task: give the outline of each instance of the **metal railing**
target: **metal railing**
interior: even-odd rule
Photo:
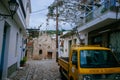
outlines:
[[[90,11],[87,13],[83,13],[87,15],[80,21],[79,26],[82,26],[87,23],[97,18],[101,18],[99,17],[107,13],[112,11],[113,12],[117,12],[117,7],[116,7],[114,3],[114,5],[109,2],[105,2],[101,4],[101,6]],[[119,7],[118,10],[118,12],[120,12]],[[95,7],[95,6],[94,5],[94,7]],[[97,6],[96,5],[96,7],[97,7]],[[120,7],[119,5],[118,8],[119,6]]]

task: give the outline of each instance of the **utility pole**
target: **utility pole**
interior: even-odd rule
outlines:
[[[58,15],[59,17],[58,12],[58,5],[57,5],[56,6],[56,62],[58,62]],[[58,4],[58,0],[56,0],[57,2],[57,4]]]

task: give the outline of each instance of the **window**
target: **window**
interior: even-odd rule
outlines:
[[[74,44],[76,44],[77,40],[78,39],[74,39]]]
[[[26,17],[26,15],[24,7],[23,2],[22,0],[19,0],[20,6],[22,10],[24,17],[25,19]]]
[[[50,49],[50,46],[48,46],[48,49]]]
[[[81,50],[80,53],[80,63],[81,67],[88,68],[105,68],[109,67],[107,68],[112,67],[119,67],[119,65],[116,60],[113,54],[114,53],[112,53],[108,50]]]
[[[18,46],[18,32],[16,35],[16,45],[15,54],[15,58],[17,56]]]
[[[41,47],[41,44],[39,44],[39,47]]]
[[[72,64],[77,64],[77,51],[73,51],[72,56]]]
[[[39,55],[42,54],[42,50],[39,50]]]

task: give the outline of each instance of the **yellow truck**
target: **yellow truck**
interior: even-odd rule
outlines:
[[[117,59],[114,54],[114,52],[113,54],[109,48],[108,48],[96,46],[85,46],[75,45],[71,47],[71,51],[70,52],[69,57],[62,57],[58,58],[58,63],[60,67],[59,68],[61,75],[65,77],[68,80],[120,80],[120,65]]]

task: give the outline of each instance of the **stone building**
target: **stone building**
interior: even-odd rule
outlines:
[[[34,47],[33,52],[33,59],[38,59],[36,60],[43,59],[51,59],[56,58],[56,43],[55,38],[54,38],[49,35],[45,33],[43,34],[37,38],[34,38],[33,49]]]
[[[27,60],[31,60],[33,52],[33,40],[28,40],[26,53],[27,59]]]

